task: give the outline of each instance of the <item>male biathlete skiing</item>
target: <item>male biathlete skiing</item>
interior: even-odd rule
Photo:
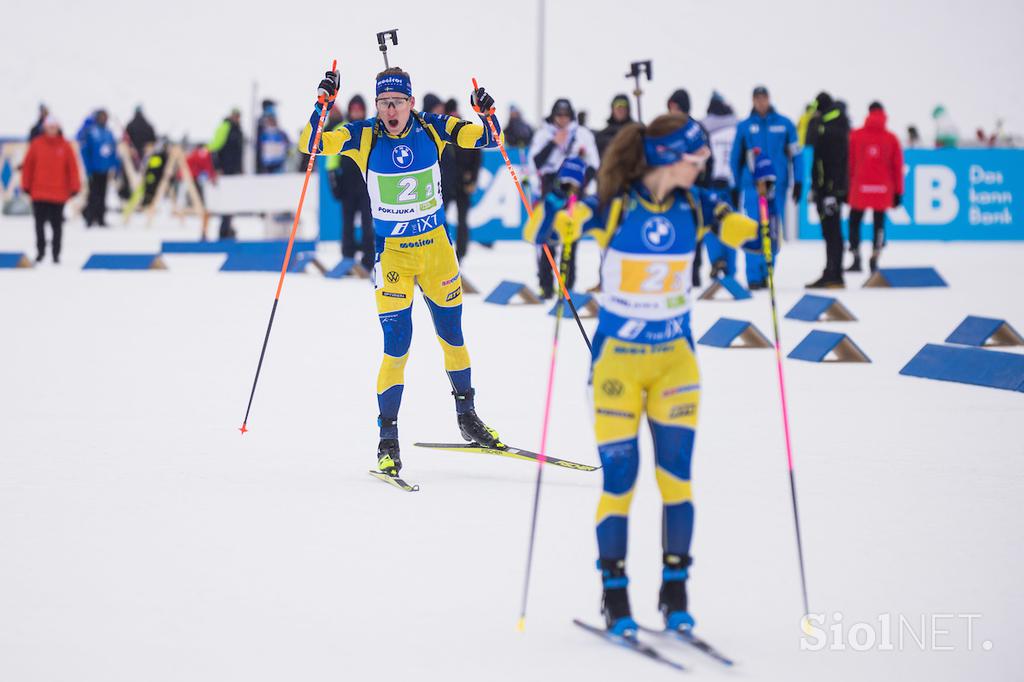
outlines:
[[[417,112],[409,74],[394,66],[379,73],[376,78],[376,117],[348,123],[323,133],[316,151],[311,146],[321,113],[319,101],[301,135],[298,146],[304,153],[326,155],[340,154],[351,157],[363,172],[369,194],[376,239],[376,259],[373,275],[377,308],[384,338],[384,355],[377,381],[380,440],[377,454],[379,471],[396,478],[401,468],[397,421],[412,332],[411,310],[414,285],[418,285],[427,302],[445,358],[445,367],[453,389],[458,423],[463,439],[487,447],[502,447],[497,432],[484,424],[475,411],[469,355],[462,335],[462,287],[458,262],[447,232],[439,158],[446,143],[469,149],[497,146],[488,126],[441,114]],[[319,84],[318,92],[324,92],[330,108],[340,88],[340,72],[330,71]],[[481,87],[471,94],[473,107],[484,115],[493,111],[494,99]]]
[[[694,516],[690,476],[700,393],[700,379],[690,325],[692,266],[696,246],[706,230],[713,230],[723,242],[735,248],[757,235],[757,223],[733,210],[720,194],[692,186],[711,153],[704,132],[688,115],[675,113],[659,116],[648,126],[633,123],[620,131],[608,146],[598,176],[598,195],[576,203],[570,216],[558,189],[548,195],[529,221],[523,237],[540,244],[554,228],[568,234],[591,231],[602,249],[600,313],[593,341],[592,372],[596,437],[605,479],[596,517],[599,568],[603,587],[602,609],[609,632],[634,639],[638,627],[631,614],[625,569],[628,515],[639,468],[638,433],[642,413],[646,413],[654,443],[657,481],[663,501],[663,568],[659,604],[668,630],[689,630],[695,623],[688,610],[686,590]]]

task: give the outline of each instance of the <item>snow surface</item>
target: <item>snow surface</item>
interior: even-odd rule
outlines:
[[[72,221],[63,265],[0,273],[0,680],[393,680],[405,675],[442,680],[669,680],[678,674],[605,644],[569,624],[574,616],[599,622],[593,522],[601,475],[546,468],[526,633],[516,633],[536,468],[532,463],[415,449],[413,441],[459,438],[438,348],[422,301],[415,305],[415,335],[400,423],[406,475],[423,489],[408,495],[369,478],[376,442],[374,385],[382,345],[368,284],[304,275],[287,277],[247,434],[238,433],[276,283],[274,274],[220,274],[218,256],[167,256],[168,272],[81,272],[89,252],[157,250],[161,238],[193,238],[194,226],[85,231]],[[1024,395],[900,376],[897,372],[924,343],[942,341],[967,313],[1001,317],[1024,329],[1019,273],[1023,244],[896,243],[885,253],[887,265],[936,265],[950,289],[870,290],[854,287],[838,295],[861,321],[822,324],[782,321],[784,348],[791,349],[812,327],[847,331],[874,361],[868,365],[785,362],[812,612],[842,613],[842,624],[903,616],[931,642],[933,614],[977,614],[968,651],[964,617],[939,619],[935,643],[953,651],[924,651],[907,635],[902,651],[801,651],[799,586],[773,352],[699,348],[704,388],[693,475],[697,518],[690,594],[700,633],[740,662],[733,672],[669,642],[664,650],[691,665],[695,678],[873,680],[1021,679],[1024,653],[1015,643],[1022,627]],[[469,296],[464,313],[481,413],[511,444],[538,446],[553,322],[537,308],[492,306]],[[597,462],[585,390],[588,356],[573,324],[563,322],[550,453],[585,462]],[[638,619],[654,625],[660,565],[659,501],[646,437],[631,525],[631,596]],[[501,243],[492,251],[475,246],[465,265],[465,276],[485,292],[503,278],[532,281],[531,250],[524,244]],[[780,308],[787,311],[824,260],[819,242],[786,246],[780,275]],[[720,315],[751,320],[771,335],[767,295],[747,302],[698,302],[694,322],[698,338]],[[0,250],[33,250],[29,221],[7,218],[0,225]],[[579,255],[582,285],[595,282],[596,250],[588,243]],[[337,245],[326,244],[320,252],[333,265]]]

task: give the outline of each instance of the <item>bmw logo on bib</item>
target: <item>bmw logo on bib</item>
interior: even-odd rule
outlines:
[[[397,167],[403,169],[409,167],[413,160],[413,153],[410,147],[403,144],[395,147],[392,153],[393,161]]]
[[[662,216],[650,217],[643,225],[642,230],[642,235],[644,243],[652,250],[657,252],[668,250],[673,244],[675,240],[675,230],[673,225],[670,220]]]

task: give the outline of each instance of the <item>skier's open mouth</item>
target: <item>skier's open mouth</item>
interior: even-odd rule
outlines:
[[[398,127],[399,123],[397,119],[389,119],[388,122],[388,127],[392,129],[396,129]]]

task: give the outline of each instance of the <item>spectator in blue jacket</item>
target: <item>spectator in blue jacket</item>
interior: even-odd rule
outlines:
[[[83,214],[88,228],[94,225],[106,227],[105,219],[107,186],[109,175],[120,167],[115,138],[107,126],[108,117],[105,110],[100,109],[87,119],[77,136],[86,173],[88,177],[88,194],[87,201]]]
[[[774,199],[771,207],[780,225],[784,224],[786,204],[792,179],[792,196],[798,201],[803,188],[804,170],[799,160],[801,149],[798,141],[796,128],[791,120],[777,113],[772,106],[767,88],[758,85],[752,92],[753,108],[749,116],[738,124],[730,161],[730,165],[739,195],[736,199],[739,208],[750,217],[758,219],[758,195],[754,179],[755,162],[759,154],[769,158],[776,174]],[[749,252],[745,254],[747,284],[750,289],[760,289],[766,287],[767,269],[762,254]],[[733,276],[735,269],[735,252],[716,241],[708,244],[710,257],[717,270]]]
[[[258,144],[260,152],[261,173],[283,173],[286,169],[286,165],[288,154],[291,144],[286,133],[279,128],[275,114],[268,114],[261,122]]]

